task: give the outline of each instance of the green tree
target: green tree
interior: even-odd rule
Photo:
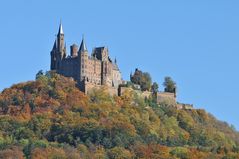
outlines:
[[[159,86],[157,86],[159,85],[155,82],[154,81],[151,87],[151,91],[154,93],[157,93],[158,91]]]
[[[172,79],[172,78],[167,76],[166,78],[165,76],[164,83],[163,84],[165,88],[165,92],[176,93],[176,84]]]
[[[39,70],[41,71],[37,71],[39,72],[37,73],[35,78],[36,80],[40,78],[40,77],[44,75],[44,74],[43,70]]]
[[[127,150],[122,147],[115,147],[109,150],[108,151],[108,157],[111,159],[127,159],[132,158],[132,155],[129,150]]]
[[[137,69],[136,68],[133,76],[132,74],[130,78],[132,83],[137,84],[141,86],[141,90],[143,91],[150,90],[151,88],[152,80],[150,74],[147,72],[142,72],[141,70]]]

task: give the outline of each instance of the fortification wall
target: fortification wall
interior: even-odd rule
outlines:
[[[99,89],[106,88],[108,92],[111,96],[118,95],[118,89],[114,87],[110,87],[102,85],[98,85],[91,83],[85,83],[85,87],[84,85],[85,89],[85,94],[88,94],[95,89]]]
[[[176,98],[174,93],[164,92],[158,92],[157,95],[157,103],[166,102],[164,101],[169,101],[176,104]],[[129,87],[120,87],[119,90],[119,96],[121,96],[124,92],[129,91],[133,91],[139,95],[143,98],[148,98],[153,95],[153,93],[149,91],[145,91],[135,90],[133,88]]]
[[[175,102],[176,104],[176,98],[174,93],[164,92],[158,92],[157,95],[157,103],[163,102],[166,101],[170,101],[168,100]]]

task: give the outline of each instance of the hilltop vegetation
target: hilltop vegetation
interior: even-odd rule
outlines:
[[[176,110],[173,104],[165,103],[157,104],[151,99],[143,99],[133,92],[126,92],[122,97],[108,95],[106,87],[101,90],[96,90],[87,96],[80,92],[73,80],[59,75],[49,71],[46,75],[42,74],[38,74],[36,81],[17,84],[4,90],[0,95],[0,158],[29,158],[33,159],[44,158],[76,158],[89,159],[93,158],[124,159],[134,158],[173,159],[220,159],[218,158],[228,159],[239,158],[239,134],[230,126],[227,123],[219,121],[205,111],[200,109],[188,110]]]

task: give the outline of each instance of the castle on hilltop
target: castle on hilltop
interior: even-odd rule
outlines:
[[[51,52],[51,69],[62,75],[68,77],[72,77],[76,81],[80,88],[83,92],[87,93],[88,89],[99,86],[103,85],[113,89],[116,92],[113,94],[117,94],[117,90],[119,86],[122,82],[121,73],[119,69],[115,58],[114,62],[109,56],[109,52],[107,47],[97,47],[93,49],[93,50],[90,56],[85,43],[84,37],[83,36],[79,49],[76,44],[70,45],[70,55],[67,55],[67,51],[66,46],[64,39],[64,34],[63,30],[62,23],[60,23],[59,30]]]
[[[130,81],[123,81],[121,74],[115,58],[114,62],[109,56],[109,52],[107,47],[94,47],[90,55],[85,43],[84,37],[83,37],[79,48],[76,44],[70,45],[70,55],[67,55],[67,52],[62,24],[60,22],[59,30],[52,49],[50,53],[51,57],[51,70],[56,72],[64,76],[73,78],[77,83],[81,91],[87,94],[92,90],[99,87],[106,86],[108,90],[111,95],[121,95],[127,91],[133,91],[138,94],[142,97],[146,98],[150,98],[151,96],[156,95],[157,104],[164,101],[171,101],[176,104],[176,91],[172,92],[158,92],[157,91],[155,95],[152,91],[141,91],[140,85],[134,84]],[[184,107],[183,105],[179,107]]]

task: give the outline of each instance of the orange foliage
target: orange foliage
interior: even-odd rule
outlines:
[[[149,158],[147,159],[153,158],[166,159],[170,158],[169,148],[167,146],[163,146],[158,144],[140,145],[139,144],[135,146],[134,149],[135,154],[141,158]]]
[[[36,148],[33,150],[32,150],[31,154],[31,158],[34,159],[39,159],[54,158],[58,158],[65,159],[67,158],[65,153],[63,149],[58,148],[54,148],[51,147],[47,148]]]
[[[14,147],[0,151],[0,158],[3,159],[16,159],[14,158],[19,159],[24,159],[24,155],[22,151],[21,149],[20,151],[20,149],[16,147]]]

